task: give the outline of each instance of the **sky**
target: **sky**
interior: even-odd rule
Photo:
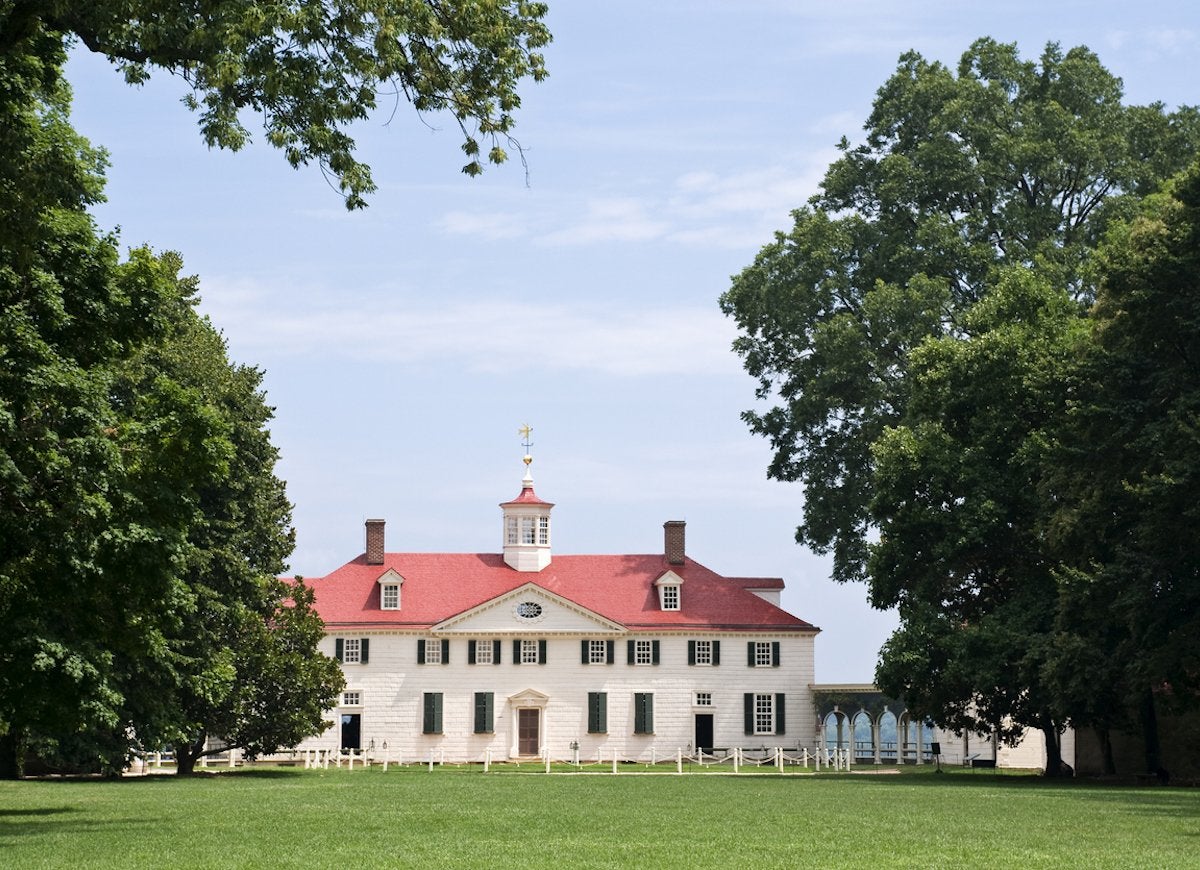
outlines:
[[[101,227],[119,230],[121,245],[180,251],[187,273],[199,275],[203,310],[224,333],[234,361],[262,368],[296,528],[291,573],[321,577],[362,552],[365,518],[385,518],[389,552],[498,552],[501,548],[500,503],[517,496],[523,471],[520,426],[530,424],[536,492],[552,503],[555,553],[661,553],[665,520],[686,520],[688,555],[724,575],[784,578],[783,607],[819,627],[815,671],[819,682],[871,682],[879,648],[896,625],[895,614],[870,609],[864,585],[833,583],[829,560],[794,543],[804,508],[801,485],[768,480],[769,444],[749,432],[739,415],[762,405],[731,346],[737,330],[718,308],[719,297],[816,189],[842,135],[858,143],[875,94],[908,49],[951,65],[981,35],[1018,43],[1024,56],[1035,59],[1048,41],[1090,47],[1124,83],[1127,103],[1200,103],[1200,7],[1192,0],[1004,2],[859,0],[599,2],[550,2],[546,82],[525,82],[515,132],[527,156],[468,179],[454,122],[391,105],[353,131],[380,187],[365,211],[349,213],[315,166],[295,171],[261,138],[238,153],[208,150],[182,100],[185,84],[161,72],[146,87],[130,88],[103,58],[76,50],[69,64],[76,128],[110,152],[108,201],[94,210]]]

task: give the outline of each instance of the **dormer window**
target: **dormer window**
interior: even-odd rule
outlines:
[[[677,611],[681,609],[681,587],[684,580],[672,571],[667,571],[654,582],[658,590],[661,611]]]
[[[395,570],[390,569],[377,580],[380,587],[380,609],[385,610],[401,610],[401,586],[404,580]]]

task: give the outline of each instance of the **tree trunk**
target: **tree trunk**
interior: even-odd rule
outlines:
[[[1143,693],[1140,705],[1140,720],[1142,728],[1146,763],[1146,772],[1164,778],[1166,772],[1162,765],[1160,744],[1154,694],[1151,688],[1147,687]]]
[[[1061,756],[1060,733],[1055,723],[1051,719],[1045,718],[1040,728],[1044,737],[1046,756],[1046,766],[1044,774],[1047,777],[1058,777],[1064,775],[1064,769]]]
[[[1109,727],[1104,727],[1096,729],[1102,755],[1103,767],[1103,772],[1107,775],[1114,775],[1117,773],[1111,738],[1111,733]]]
[[[10,780],[22,778],[24,771],[24,747],[23,742],[15,731],[11,731],[0,736],[0,779]]]
[[[194,773],[196,763],[204,752],[205,737],[203,736],[196,741],[189,743],[177,743],[174,748],[177,775],[190,775]]]

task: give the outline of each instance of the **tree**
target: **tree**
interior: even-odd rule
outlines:
[[[1200,445],[1196,425],[1200,407],[1200,165],[1196,162],[1160,193],[1147,198],[1135,216],[1112,227],[1098,255],[1101,286],[1092,315],[1092,339],[1081,362],[1071,411],[1058,435],[1046,487],[1057,505],[1048,528],[1064,563],[1056,655],[1050,672],[1063,689],[1086,703],[1098,687],[1087,684],[1100,673],[1106,679],[1113,715],[1104,704],[1080,703],[1080,721],[1103,729],[1139,721],[1146,746],[1146,770],[1161,769],[1156,708],[1186,709],[1200,702],[1200,548],[1193,533],[1200,514]],[[1109,638],[1108,647],[1089,655],[1085,644],[1095,636]]]
[[[259,369],[229,363],[224,339],[191,306],[196,281],[178,278],[179,258],[167,254],[161,260],[180,286],[180,298],[188,301],[166,339],[149,346],[127,366],[115,392],[129,420],[157,420],[161,393],[177,396],[175,418],[208,420],[212,434],[202,448],[216,459],[219,473],[192,479],[196,510],[186,530],[186,544],[177,561],[177,584],[170,601],[170,615],[162,624],[161,647],[122,662],[124,715],[143,745],[173,745],[179,773],[189,773],[212,736],[253,756],[289,746],[329,726],[322,718],[345,684],[338,664],[316,649],[324,628],[313,607],[313,593],[300,581],[285,585],[276,579],[295,543],[284,485],[273,473],[278,454],[266,429],[274,411],[265,402]],[[156,491],[169,476],[167,469],[151,468],[130,487],[136,492]],[[182,464],[195,467],[183,457],[171,457]]]
[[[547,5],[525,0],[457,0],[447,3],[424,0],[296,0],[267,4],[225,0],[187,5],[165,0],[99,0],[83,4],[70,0],[10,0],[0,4],[0,55],[40,54],[75,40],[116,62],[130,84],[145,82],[156,68],[180,76],[191,90],[184,102],[198,114],[201,133],[208,144],[236,150],[250,140],[243,116],[250,111],[262,118],[267,141],[282,150],[293,168],[315,162],[336,180],[349,208],[360,208],[374,188],[369,167],[355,158],[355,141],[347,129],[379,106],[408,101],[419,113],[449,112],[463,132],[468,175],[482,172],[481,140],[491,163],[503,163],[520,100],[516,87],[526,76],[540,82],[547,75],[540,50],[552,38],[542,21]]]
[[[1067,399],[1068,376],[1085,322],[1081,311],[1064,290],[1047,285],[1039,272],[1013,266],[962,319],[968,337],[928,339],[910,354],[908,404],[903,425],[887,429],[873,447],[874,471],[871,517],[881,532],[869,549],[870,598],[877,607],[898,607],[901,625],[884,649],[877,679],[881,687],[950,728],[997,732],[1004,739],[1018,738],[1026,725],[1039,728],[1047,739],[1047,774],[1059,772],[1058,738],[1064,723],[1056,697],[1045,676],[1058,602],[1054,552],[1042,543],[1044,510],[1040,490],[1046,439],[1054,435]]]
[[[794,228],[765,247],[720,300],[742,333],[733,346],[759,384],[758,399],[779,399],[775,407],[743,414],[752,431],[769,438],[775,452],[768,475],[804,485],[805,515],[796,540],[832,555],[835,580],[866,580],[873,605],[898,608],[902,626],[883,649],[877,679],[937,721],[961,727],[1040,727],[1047,736],[1050,773],[1056,772],[1057,729],[1069,716],[1049,674],[1061,576],[1044,528],[1043,452],[1066,402],[1077,324],[1096,293],[1096,248],[1106,228],[1133,213],[1140,199],[1193,158],[1200,143],[1200,112],[1122,106],[1120,84],[1088,49],[1047,46],[1038,63],[1021,61],[1015,47],[981,38],[963,55],[956,73],[911,51],[879,91],[860,147],[843,140],[818,194],[794,214]]]
[[[162,282],[140,252],[119,264],[114,237],[100,234],[85,209],[101,197],[103,156],[72,130],[66,117],[70,94],[61,79],[62,41],[42,36],[38,52],[0,56],[0,153],[21,158],[0,161],[0,620],[6,628],[0,639],[0,776],[17,774],[25,743],[34,735],[71,735],[119,723],[114,644],[147,643],[153,629],[136,618],[146,601],[161,601],[170,582],[169,565],[190,511],[169,500],[156,505],[152,532],[125,508],[119,493],[132,451],[109,397],[117,366],[162,332],[170,286]],[[143,564],[114,583],[105,580],[109,566],[118,557]]]
[[[271,415],[260,391],[261,372],[229,364],[221,337],[194,310],[195,281],[179,278],[180,258],[137,248],[120,263],[115,236],[100,234],[85,209],[101,197],[103,157],[68,125],[61,40],[45,35],[41,53],[0,55],[0,153],[21,158],[0,162],[0,615],[0,777],[17,775],[26,752],[120,769],[136,738],[188,737],[215,725],[254,752],[320,729],[320,715],[341,685],[337,665],[315,651],[321,627],[304,586],[284,587],[274,578],[291,548],[290,512],[265,425]]]
[[[1169,114],[1161,106],[1123,107],[1120,84],[1085,47],[1064,52],[1050,43],[1038,63],[1021,61],[1016,47],[981,38],[963,55],[956,72],[910,51],[877,95],[862,146],[841,141],[842,156],[828,169],[819,194],[794,213],[794,229],[776,237],[734,281],[720,303],[742,333],[733,346],[759,384],[758,399],[778,398],[776,407],[743,414],[753,433],[769,438],[775,455],[767,473],[773,478],[803,483],[806,510],[796,540],[833,557],[835,580],[863,580],[872,529],[868,509],[872,488],[871,446],[888,426],[901,422],[907,405],[909,353],[927,337],[965,335],[962,318],[1007,265],[1037,266],[1047,281],[1086,302],[1095,291],[1088,260],[1107,222],[1186,164],[1200,139],[1200,113],[1188,107]]]

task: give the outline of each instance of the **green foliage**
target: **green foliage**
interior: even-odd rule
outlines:
[[[1200,514],[1195,494],[1200,490],[1200,228],[1200,164],[1195,164],[1160,193],[1148,198],[1132,218],[1112,228],[1099,253],[1103,282],[1092,313],[1093,335],[1079,366],[1074,402],[1057,439],[1045,490],[1056,499],[1048,530],[1063,559],[1058,645],[1061,651],[1052,663],[1052,673],[1065,695],[1086,701],[1090,682],[1104,678],[1118,701],[1116,717],[1099,704],[1080,704],[1079,720],[1098,725],[1121,724],[1120,711],[1140,701],[1153,688],[1167,706],[1194,706],[1200,698],[1200,550],[1193,531]],[[1103,638],[1097,649],[1087,650],[1085,639]]]
[[[0,162],[0,425],[0,662],[0,775],[14,775],[27,748],[47,757],[120,769],[134,739],[200,739],[214,725],[257,751],[321,730],[320,714],[342,685],[338,665],[315,652],[321,629],[306,589],[274,580],[291,550],[290,505],[273,471],[276,455],[265,426],[272,415],[260,390],[261,372],[229,363],[221,336],[194,312],[195,280],[181,278],[179,256],[136,249],[120,263],[115,237],[100,234],[84,208],[101,197],[103,156],[69,128],[60,42],[46,39],[46,56],[0,54],[0,153],[20,156]]]
[[[796,539],[833,556],[835,580],[867,580],[873,605],[898,608],[901,624],[882,652],[877,682],[943,724],[1015,733],[1023,726],[1041,727],[1051,747],[1065,720],[1112,725],[1149,685],[1193,686],[1196,662],[1195,581],[1181,548],[1194,507],[1195,411],[1187,385],[1196,383],[1189,329],[1195,318],[1195,254],[1185,222],[1130,220],[1164,180],[1193,160],[1200,145],[1200,112],[1122,105],[1120,84],[1088,49],[1048,45],[1037,63],[1020,60],[1015,47],[982,38],[964,54],[956,72],[909,52],[878,93],[861,146],[844,141],[818,195],[796,212],[794,229],[765,247],[720,301],[742,331],[734,346],[759,384],[757,398],[780,403],[743,416],[775,449],[769,474],[804,484],[805,514]],[[1084,317],[1093,298],[1102,352],[1087,369],[1077,362],[1093,356]],[[1076,435],[1062,442],[1065,408],[1076,405]],[[1116,628],[1103,610],[1115,605],[1126,621]],[[1160,305],[1173,324],[1165,337],[1159,329]],[[1107,542],[1081,543],[1100,528]],[[1136,318],[1126,307],[1141,298]],[[1133,668],[1141,682],[1120,677]]]
[[[908,52],[876,98],[863,145],[841,141],[842,157],[828,169],[820,194],[794,213],[794,228],[765,247],[720,300],[724,312],[735,319],[741,333],[734,346],[759,384],[759,399],[778,398],[778,406],[744,415],[752,431],[769,439],[774,451],[770,477],[803,482],[806,512],[797,540],[833,557],[837,580],[865,579],[872,473],[871,444],[904,418],[910,352],[928,337],[965,335],[964,315],[1008,265],[1035,266],[1047,282],[1087,301],[1095,290],[1089,255],[1105,224],[1194,155],[1200,129],[1197,111],[1187,108],[1168,114],[1162,106],[1124,107],[1119,83],[1085,47],[1064,52],[1051,43],[1037,63],[1020,60],[1016,47],[982,38],[965,53],[956,72]]]
[[[375,188],[369,167],[357,159],[349,127],[379,107],[407,101],[420,113],[449,112],[463,132],[467,175],[483,172],[479,141],[489,142],[488,161],[498,164],[508,158],[500,143],[509,142],[520,98],[516,88],[525,77],[541,82],[547,74],[540,50],[552,39],[543,22],[546,4],[524,0],[455,0],[449,4],[427,0],[290,0],[268,4],[226,0],[183,6],[170,0],[99,0],[82,4],[72,0],[14,0],[0,5],[0,55],[42,55],[47,49],[76,39],[117,64],[130,84],[145,82],[156,68],[178,75],[191,89],[184,103],[198,114],[201,133],[208,145],[237,150],[251,139],[244,121],[248,112],[262,118],[267,142],[280,149],[293,168],[315,162],[336,179],[349,208],[360,208]]]

